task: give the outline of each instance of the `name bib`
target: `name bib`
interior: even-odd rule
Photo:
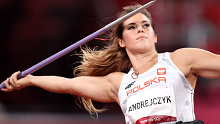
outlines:
[[[146,89],[146,90],[132,96],[127,99],[127,108],[126,113],[128,116],[128,118],[133,122],[131,123],[142,124],[149,124],[153,123],[170,122],[175,121],[177,120],[176,115],[176,109],[174,93],[173,86],[171,85],[169,86],[157,87],[149,89]]]

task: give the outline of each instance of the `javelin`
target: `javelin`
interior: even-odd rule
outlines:
[[[105,32],[121,23],[131,17],[143,10],[154,4],[156,1],[157,0],[153,0],[133,11],[110,23],[104,27],[91,34],[77,42],[64,49],[57,53],[40,62],[33,66],[29,68],[24,71],[20,72],[16,79],[18,79],[22,78],[36,71],[45,66],[61,57],[74,50],[80,46],[88,42],[98,36]],[[4,81],[0,84],[0,89],[4,88],[6,87]]]

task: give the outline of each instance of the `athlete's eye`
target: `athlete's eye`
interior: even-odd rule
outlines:
[[[135,26],[130,26],[129,25],[128,30],[135,29]]]
[[[149,27],[151,25],[149,24],[144,24],[144,27]]]

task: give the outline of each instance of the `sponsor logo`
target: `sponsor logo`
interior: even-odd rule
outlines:
[[[143,118],[137,120],[136,123],[137,124],[152,124],[164,122],[168,122],[177,121],[177,118],[172,116],[164,115],[154,115],[152,116],[143,117]]]
[[[157,75],[165,75],[166,73],[166,68],[158,68],[157,71]]]
[[[131,87],[136,81],[134,81],[131,83],[127,86],[126,86],[125,90]]]

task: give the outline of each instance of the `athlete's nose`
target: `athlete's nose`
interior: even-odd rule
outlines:
[[[144,30],[140,25],[137,30],[138,30],[138,33],[143,33],[144,31]]]
[[[138,30],[138,33],[143,33],[145,31],[141,30]]]

